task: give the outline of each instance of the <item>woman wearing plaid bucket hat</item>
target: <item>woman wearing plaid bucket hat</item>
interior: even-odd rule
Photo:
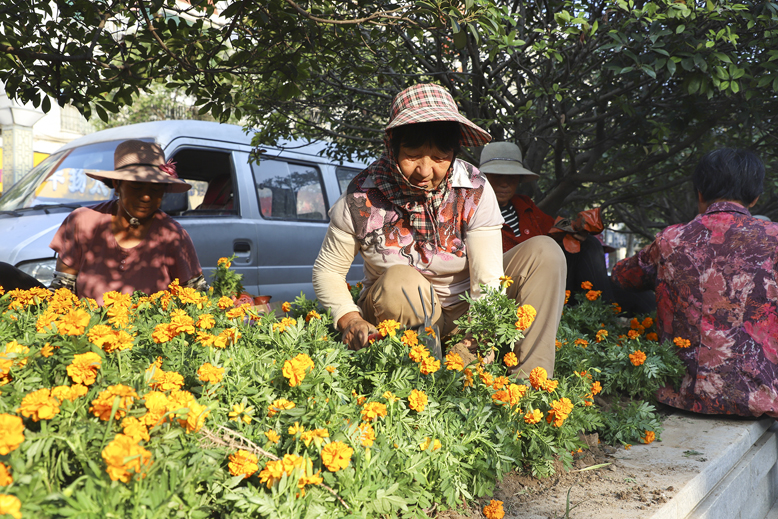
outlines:
[[[102,181],[115,189],[116,199],[93,206],[78,208],[65,219],[52,240],[50,247],[58,253],[55,276],[51,289],[66,287],[79,296],[93,298],[101,305],[104,292],[132,293],[137,290],[150,294],[167,288],[173,280],[179,279],[183,286],[190,286],[202,290],[207,288],[193,243],[187,232],[174,220],[159,210],[165,192],[181,193],[191,189],[191,185],[177,178],[174,163],[166,162],[162,149],[157,144],[136,140],[128,140],[119,144],[114,152],[114,171],[86,171],[88,176]]]
[[[468,291],[477,298],[481,284],[497,287],[504,272],[500,233],[503,221],[494,193],[483,175],[473,166],[456,158],[461,147],[480,147],[492,139],[488,133],[460,114],[457,105],[447,90],[435,84],[420,84],[405,89],[394,98],[384,136],[385,153],[353,179],[346,191],[330,210],[330,226],[314,267],[313,282],[317,297],[330,310],[346,344],[355,350],[365,346],[377,323],[392,318],[408,328],[423,325],[404,292],[416,299],[421,288],[422,299],[415,306],[430,309],[434,300],[433,322],[443,336],[453,332],[455,320],[467,312],[468,304],[459,297]],[[515,372],[526,375],[538,365],[553,373],[555,336],[564,299],[564,255],[550,238],[551,247],[538,246],[508,273],[519,287],[511,292],[520,302],[534,305],[539,317],[526,333],[525,339],[513,349],[521,361]],[[344,279],[357,252],[364,258],[364,287],[355,305]]]

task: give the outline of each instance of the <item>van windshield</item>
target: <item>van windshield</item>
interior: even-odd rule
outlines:
[[[87,205],[111,199],[114,191],[102,182],[91,178],[85,174],[85,170],[113,170],[115,148],[123,140],[118,140],[87,145],[52,154],[34,168],[23,178],[0,197],[0,211],[11,211],[43,205],[72,204],[77,205]]]

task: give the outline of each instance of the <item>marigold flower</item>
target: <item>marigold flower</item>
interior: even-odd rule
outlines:
[[[117,420],[125,416],[132,406],[133,401],[138,398],[136,391],[131,387],[119,384],[110,386],[99,394],[97,398],[92,401],[89,411],[102,420],[106,421],[110,419],[113,406],[117,398],[119,398],[117,410],[114,419]]]
[[[221,296],[217,302],[217,307],[222,310],[226,310],[226,309],[234,307],[234,301],[230,298],[225,296]]]
[[[376,418],[383,417],[387,416],[387,409],[385,404],[378,402],[373,401],[368,403],[364,405],[361,412],[363,421],[368,422],[374,421]]]
[[[52,388],[51,392],[51,396],[62,402],[66,401],[64,400],[75,401],[79,396],[83,396],[88,391],[85,386],[81,385],[67,386],[62,385]],[[82,391],[83,389],[83,394],[78,394]]]
[[[481,379],[482,383],[488,387],[492,386],[494,382],[494,378],[492,374],[489,373],[484,371],[480,371],[479,374],[479,378]]]
[[[420,365],[420,372],[425,375],[428,375],[437,372],[441,366],[441,362],[432,356],[428,356],[423,359]]]
[[[513,280],[512,280],[511,276],[510,276],[505,275],[500,277],[500,284],[502,287],[507,289],[509,287],[513,284]]]
[[[640,350],[636,350],[636,351],[628,355],[631,362],[634,366],[638,366],[642,365],[645,361],[647,357],[646,357],[645,353]]]
[[[336,472],[339,470],[344,469],[349,465],[353,450],[341,441],[336,441],[328,444],[322,449],[321,456],[322,462],[329,471]]]
[[[424,329],[426,335],[433,338],[436,338],[436,335],[433,327],[426,327],[425,330]]]
[[[587,340],[580,338],[577,339],[575,339],[574,344],[574,345],[583,347],[584,348],[588,347],[589,342]]]
[[[269,430],[264,433],[268,440],[269,441],[275,444],[279,443],[280,439],[280,437],[273,429]]]
[[[24,440],[24,432],[25,428],[21,417],[9,414],[0,414],[0,455],[6,455],[17,448]]]
[[[419,390],[413,389],[409,397],[409,407],[414,410],[418,412],[423,412],[428,402],[428,398],[425,392]]]
[[[630,329],[627,333],[627,335],[628,339],[633,340],[634,340],[640,337],[640,333],[639,331],[634,329]]]
[[[555,391],[558,386],[559,382],[555,380],[548,379],[545,384],[544,387],[545,390],[550,393],[554,391]]]
[[[585,290],[592,290],[593,286],[591,282],[589,281],[585,281],[581,283],[581,288]]]
[[[81,308],[71,310],[57,321],[57,328],[59,333],[63,335],[73,336],[82,335],[91,318],[90,314]]]
[[[495,377],[492,386],[495,390],[500,390],[502,389],[509,384],[509,379],[505,376],[497,376],[499,377]]]
[[[97,370],[101,367],[102,358],[97,354],[93,352],[88,352],[83,354],[76,354],[71,364],[67,366],[67,372],[74,383],[79,384],[90,385],[94,383],[96,379]]]
[[[393,403],[401,399],[395,396],[392,392],[388,391],[387,391],[383,393],[382,397],[388,401]]]
[[[250,308],[251,304],[246,303],[234,308],[230,309],[225,312],[225,316],[229,319],[239,319],[244,317],[246,313]]]
[[[102,456],[107,465],[106,471],[111,479],[115,481],[129,482],[132,476],[131,472],[139,474],[141,478],[145,477],[145,470],[149,468],[152,463],[151,457],[151,453],[138,445],[137,441],[130,437],[124,434],[117,434],[114,439],[105,448],[102,452]]]
[[[650,431],[646,430],[644,436],[640,438],[643,443],[648,444],[652,443],[655,439],[655,435],[654,431]]]
[[[25,356],[30,352],[28,347],[18,343],[15,339],[5,344],[4,351],[0,355],[0,370],[8,371],[12,367],[24,367],[27,363],[28,360]]]
[[[518,318],[515,324],[516,330],[525,330],[531,326],[535,319],[537,314],[536,310],[532,306],[528,304],[524,304],[517,309],[517,316]]]
[[[42,388],[26,395],[22,400],[18,411],[25,417],[32,418],[33,421],[46,420],[52,419],[60,411],[59,407],[60,403],[57,399],[52,396],[48,388]]]
[[[612,308],[614,312],[614,313],[619,314],[622,312],[622,308],[616,303],[612,303]]]
[[[194,400],[194,396],[188,391],[176,390],[172,390],[168,399],[165,410],[169,413],[171,418],[175,418],[182,413],[178,412],[184,409],[188,409]]]
[[[630,321],[630,328],[632,329],[636,329],[641,325],[637,318],[632,318]]]
[[[267,462],[266,467],[259,473],[260,482],[266,484],[268,489],[272,487],[275,483],[281,479],[284,474],[284,468],[282,460],[272,460]]]
[[[568,398],[561,398],[563,399],[551,401],[551,409],[548,413],[546,419],[548,423],[552,423],[556,427],[561,427],[566,419],[573,410],[574,406]]]
[[[464,365],[462,357],[458,353],[451,352],[446,355],[445,362],[446,370],[461,371],[464,369]]]
[[[425,358],[429,357],[430,353],[428,349],[422,344],[417,344],[416,346],[412,347],[409,353],[409,358],[415,362],[420,363]]]
[[[509,392],[504,390],[500,390],[495,392],[492,396],[493,402],[498,405],[501,403],[506,404],[510,404],[510,397]]]
[[[403,334],[401,338],[401,342],[405,345],[412,348],[418,345],[418,335],[416,331],[410,329],[406,329]]]
[[[514,352],[509,352],[507,353],[506,353],[503,359],[504,362],[507,367],[513,367],[518,365],[518,359]]]
[[[571,294],[571,292],[570,290],[566,290],[565,293],[565,297],[564,304],[566,304],[570,301],[569,300]]]
[[[150,438],[146,424],[137,418],[129,416],[123,419],[121,423],[123,430],[123,434],[127,435],[137,442],[150,440]]]
[[[229,414],[230,420],[238,422],[242,421],[247,424],[250,424],[253,419],[252,415],[254,411],[254,408],[243,403],[242,403],[232,405],[232,410]]]
[[[296,326],[297,322],[296,319],[285,317],[279,322],[273,324],[273,331],[277,331],[282,334],[286,329],[288,327]]]
[[[464,370],[465,378],[463,388],[469,387],[473,387],[473,374],[471,369],[467,368]]]
[[[291,409],[295,407],[295,403],[285,399],[281,398],[274,401],[269,407],[268,412],[268,416],[271,417],[283,410]]]
[[[563,345],[563,343],[557,339],[555,339],[555,345],[556,349],[561,349],[561,348]]]
[[[291,311],[291,303],[289,302],[284,302],[282,305],[282,311],[285,313],[287,313]]]
[[[626,450],[630,450],[632,445],[633,444],[624,444],[625,451]]]
[[[525,423],[530,425],[535,424],[540,422],[543,416],[543,414],[539,409],[535,409],[525,414],[524,419]]]
[[[39,315],[36,321],[36,331],[39,333],[49,333],[51,328],[58,318],[59,316],[57,313],[49,308],[43,313]]]
[[[598,299],[601,295],[602,291],[589,290],[585,295],[586,298],[590,301],[594,301]]]
[[[401,327],[400,323],[394,320],[388,319],[390,320],[385,320],[378,324],[377,328],[382,337],[390,336],[394,337],[396,335],[396,331]]]
[[[599,381],[595,381],[592,383],[591,390],[592,394],[595,395],[600,393],[602,389],[601,385]]]
[[[537,390],[544,387],[548,377],[547,372],[544,368],[538,366],[531,371],[529,380],[532,387]]]
[[[16,496],[12,495],[0,494],[0,515],[10,515],[14,519],[22,519],[21,508],[21,501]]]
[[[681,338],[682,337],[675,337],[673,340],[674,344],[680,348],[687,348],[691,346],[690,340]]]
[[[152,412],[165,412],[169,404],[169,400],[168,396],[161,392],[157,391],[150,391],[144,395],[144,404],[147,409]]]
[[[13,483],[13,479],[9,468],[4,463],[0,462],[0,486],[7,486]]]
[[[658,342],[658,337],[657,333],[652,332],[646,334],[646,339],[651,341]]]
[[[236,476],[242,475],[245,480],[259,470],[257,456],[245,450],[238,450],[238,451],[230,455],[228,465],[231,475]]]
[[[298,354],[295,358],[285,361],[282,373],[288,380],[290,387],[294,387],[300,384],[304,379],[306,375],[306,371],[315,367],[313,362],[309,356],[305,354]]]
[[[204,363],[197,371],[198,376],[201,381],[215,384],[219,382],[223,379],[224,372],[224,368],[215,367],[209,363]]]
[[[231,267],[231,263],[229,258],[225,257],[222,257],[217,260],[217,266],[222,266],[226,269],[228,269]]]
[[[608,331],[604,329],[601,329],[596,332],[595,336],[598,343],[603,341],[607,336],[608,338]]]
[[[177,335],[174,332],[170,327],[169,323],[161,323],[156,325],[152,334],[152,338],[155,343],[159,344],[164,343],[169,341]]]
[[[184,427],[187,433],[198,432],[203,427],[205,420],[210,413],[207,407],[199,403],[195,400],[191,400],[188,404],[188,410],[186,418],[179,418],[178,421],[180,426]]]
[[[305,317],[305,321],[308,322],[312,319],[316,319],[320,320],[321,319],[321,315],[315,310],[311,310]]]
[[[212,314],[201,314],[198,318],[195,324],[196,328],[207,329],[211,329],[215,324],[215,320]]]
[[[327,429],[319,428],[317,429],[313,429],[306,431],[301,434],[301,441],[308,447],[312,440],[318,448],[320,446],[324,439],[329,437],[329,432]]]
[[[641,323],[644,328],[650,328],[653,324],[653,319],[650,317],[646,317]]]
[[[161,369],[154,370],[154,372],[149,383],[149,386],[156,390],[163,391],[177,390],[184,386],[184,380],[182,375],[177,372],[173,371],[168,372]]]
[[[509,397],[509,402],[512,407],[518,404],[521,398],[525,395],[528,388],[524,385],[510,384],[507,389]]]
[[[419,447],[421,451],[426,451],[432,444],[432,450],[435,451],[441,448],[442,446],[441,442],[437,439],[432,440],[428,437],[426,437],[424,442],[420,443]]]
[[[362,446],[368,448],[372,446],[374,442],[375,438],[375,434],[374,430],[372,426],[369,422],[363,422],[359,424],[356,430],[357,434],[356,440],[359,441]]]
[[[503,502],[501,501],[492,499],[488,505],[483,508],[483,512],[484,516],[488,519],[502,519],[504,516]]]

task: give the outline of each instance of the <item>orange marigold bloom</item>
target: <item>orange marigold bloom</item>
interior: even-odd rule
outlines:
[[[385,320],[378,324],[377,328],[382,337],[386,337],[388,335],[393,337],[396,335],[396,331],[401,327],[400,323],[394,320],[388,319],[390,320]]]
[[[295,407],[295,403],[285,399],[281,398],[274,401],[269,407],[268,412],[268,416],[271,417],[283,410],[291,409]]]
[[[493,375],[489,373],[484,371],[480,371],[479,376],[483,384],[489,387],[493,386],[494,380],[494,379]]]
[[[378,402],[373,401],[365,404],[361,412],[363,421],[368,422],[374,421],[376,418],[383,417],[387,416],[387,409],[385,404]]]
[[[57,328],[59,333],[63,335],[73,336],[82,335],[91,318],[90,314],[81,308],[71,310],[57,321]]]
[[[9,468],[4,463],[0,462],[0,486],[7,486],[13,483],[13,479],[10,472]]]
[[[281,479],[284,474],[284,468],[282,460],[269,460],[264,469],[259,473],[260,482],[266,484],[268,489],[272,487],[275,483]]]
[[[24,432],[25,428],[21,417],[9,414],[0,414],[0,455],[6,455],[17,448],[24,440]]]
[[[313,441],[319,448],[324,439],[329,437],[329,431],[326,429],[320,428],[318,429],[312,429],[305,431],[301,434],[301,439],[307,447]]]
[[[222,257],[217,260],[217,266],[224,266],[225,269],[229,269],[231,267],[231,263],[228,257]]]
[[[640,350],[636,350],[636,351],[628,355],[631,362],[634,366],[638,366],[642,365],[645,361],[647,357],[646,357],[645,353]]]
[[[144,395],[144,405],[150,412],[157,413],[164,413],[166,410],[170,399],[164,393],[157,391],[150,391]]]
[[[125,416],[132,406],[133,402],[138,396],[135,390],[128,386],[119,384],[110,386],[99,394],[97,398],[92,401],[89,411],[102,420],[106,421],[110,419],[111,415],[111,411],[116,400],[118,397],[118,407],[113,419],[118,420]]]
[[[652,326],[653,324],[653,319],[650,317],[646,317],[641,323],[644,328],[648,328]]]
[[[151,453],[138,445],[137,441],[130,437],[124,434],[117,434],[114,439],[105,448],[102,452],[102,456],[107,465],[106,471],[111,479],[115,481],[129,482],[132,476],[131,472],[135,472],[143,478],[145,477],[145,471],[152,464]]]
[[[12,495],[0,494],[0,515],[10,515],[14,519],[22,519],[21,506],[21,501],[16,496]]]
[[[165,410],[170,413],[170,418],[175,418],[182,414],[177,411],[187,408],[190,408],[192,403],[195,402],[194,397],[189,391],[173,390],[169,396]]]
[[[588,347],[589,342],[587,340],[580,338],[579,338],[574,341],[574,345],[583,347],[584,348]]]
[[[334,373],[336,371],[336,367],[334,366],[328,366],[324,369],[330,373]]]
[[[13,340],[5,344],[4,352],[0,352],[0,371],[8,371],[12,367],[24,367],[27,363],[28,358],[24,357],[29,353],[29,348],[21,344],[14,340]]]
[[[26,395],[22,400],[18,411],[25,417],[31,418],[36,422],[40,420],[48,420],[53,418],[60,411],[59,407],[60,403],[57,399],[52,396],[48,388],[42,388]]]
[[[509,379],[505,376],[497,376],[499,377],[495,377],[492,386],[495,390],[500,390],[502,389],[509,384]]]
[[[188,404],[188,410],[187,415],[185,419],[179,418],[178,420],[179,424],[184,427],[187,433],[198,432],[203,427],[205,420],[210,413],[206,406],[199,404],[196,400],[192,399]]]
[[[596,340],[598,343],[603,341],[608,335],[608,331],[604,329],[601,329],[596,332],[595,337],[596,335]]]
[[[49,308],[44,313],[40,314],[36,321],[36,331],[39,333],[47,333],[51,331],[50,329],[59,317],[58,314]]]
[[[236,476],[242,475],[244,479],[245,479],[256,473],[259,468],[258,465],[258,459],[254,454],[244,450],[239,450],[229,456],[229,463],[228,465],[231,475]]]
[[[593,286],[591,282],[589,281],[585,281],[581,283],[581,288],[585,290],[592,290]]]
[[[644,437],[641,438],[641,441],[646,444],[648,444],[652,443],[655,439],[655,432],[646,430],[645,433]]]
[[[627,333],[627,335],[630,340],[634,340],[638,338],[640,336],[640,332],[639,331],[634,329],[630,329]]]
[[[225,296],[221,296],[217,302],[217,306],[219,309],[226,310],[226,309],[234,307],[234,301],[230,298]]]
[[[503,502],[498,500],[494,500],[492,499],[488,505],[484,507],[483,512],[484,516],[488,519],[501,519],[504,517]]]
[[[543,388],[548,378],[547,372],[543,367],[538,366],[531,371],[529,380],[532,387],[537,390]]]
[[[622,308],[616,303],[612,303],[612,308],[614,312],[614,313],[618,314],[622,312]]]
[[[420,443],[419,447],[421,451],[426,451],[432,444],[432,450],[435,451],[441,448],[442,446],[441,442],[437,439],[432,440],[428,437],[426,437],[424,442]]]
[[[647,334],[646,335],[646,339],[649,340],[656,342],[658,342],[658,337],[657,333],[652,332]]]
[[[564,304],[566,304],[570,301],[569,300],[571,294],[571,292],[570,290],[566,290],[565,293],[565,297]]]
[[[231,319],[235,319],[244,317],[247,311],[250,310],[251,304],[245,303],[236,308],[229,309],[225,314],[227,318]]]
[[[506,288],[510,287],[514,282],[513,281],[511,277],[512,276],[510,276],[505,275],[500,277],[500,283],[501,287]]]
[[[296,326],[297,322],[296,319],[285,317],[279,322],[273,324],[273,331],[277,331],[282,334],[286,329],[288,327]]]
[[[593,395],[599,394],[600,393],[602,389],[601,385],[599,381],[594,381],[591,387],[591,391]]]
[[[269,430],[264,433],[268,440],[269,441],[275,444],[279,443],[280,439],[280,437],[273,429]]]
[[[510,396],[509,392],[504,390],[500,390],[495,392],[492,396],[493,402],[498,405],[501,403],[506,404],[510,404]]]
[[[211,329],[215,324],[215,320],[212,314],[203,314],[198,317],[198,319],[195,325],[197,328],[206,329]]]
[[[556,380],[552,380],[550,379],[545,382],[544,388],[547,392],[551,393],[551,392],[555,391],[558,386],[559,382]]]
[[[341,441],[336,441],[328,444],[322,449],[321,456],[322,462],[329,471],[336,472],[339,470],[344,469],[349,465],[353,450]]]
[[[539,409],[535,409],[525,414],[524,419],[525,423],[530,425],[535,424],[540,422],[543,417],[543,413]]]
[[[405,345],[412,348],[418,345],[418,335],[416,331],[410,329],[406,329],[403,334],[401,338],[401,342]]]
[[[410,359],[418,363],[422,362],[424,358],[431,356],[429,350],[422,344],[417,344],[416,346],[412,347],[409,353]]]
[[[97,370],[101,367],[102,358],[97,354],[93,352],[88,352],[83,354],[76,354],[71,364],[67,366],[67,372],[74,383],[79,384],[90,385],[94,383],[96,379]]]
[[[572,411],[574,407],[573,403],[567,398],[561,398],[563,399],[551,401],[551,409],[549,412],[546,419],[548,423],[552,423],[556,427],[561,427],[564,421]]]
[[[409,397],[409,407],[414,410],[418,412],[423,412],[428,402],[428,398],[425,392],[419,390],[413,389]]]
[[[557,339],[555,339],[555,345],[556,349],[561,349],[561,348],[563,345],[563,343]]]
[[[518,365],[518,359],[514,352],[509,352],[507,353],[506,353],[503,359],[505,365],[509,367],[513,367]]]
[[[201,381],[215,384],[219,382],[223,379],[224,372],[224,368],[215,367],[209,363],[204,363],[197,371],[198,376]]]
[[[282,371],[283,376],[287,378],[289,383],[290,387],[294,387],[300,384],[304,379],[308,370],[312,370],[315,366],[311,358],[306,354],[298,354],[295,358],[285,361]]]
[[[420,372],[425,375],[431,374],[437,372],[441,366],[441,362],[432,356],[428,356],[423,358],[420,365]]]
[[[123,434],[127,435],[137,442],[144,441],[149,441],[150,439],[147,426],[144,422],[135,417],[128,416],[123,419],[121,423],[123,430]]]
[[[686,348],[690,347],[690,340],[681,338],[682,337],[675,337],[673,340],[674,344],[680,348]]]
[[[305,321],[308,322],[312,319],[316,319],[320,320],[321,319],[321,315],[315,310],[311,310],[305,317]]]
[[[357,428],[358,435],[357,439],[363,447],[369,447],[373,445],[375,438],[375,434],[374,430],[372,426],[369,422],[362,422]]]
[[[586,298],[590,301],[594,301],[598,299],[601,295],[602,291],[589,290],[585,295]]]
[[[158,344],[170,341],[170,340],[176,336],[175,332],[171,329],[169,323],[161,323],[157,325],[152,333],[152,338],[154,342]]]
[[[282,305],[282,311],[285,313],[287,313],[291,311],[291,303],[289,302],[284,302]]]
[[[516,330],[525,330],[531,326],[535,319],[537,314],[536,310],[532,306],[528,304],[524,304],[517,309],[517,316],[518,318],[515,324]]]
[[[445,362],[446,370],[462,371],[464,368],[463,360],[461,356],[456,353],[451,352],[446,355]]]
[[[184,386],[184,380],[182,375],[175,371],[168,372],[161,369],[156,369],[149,383],[149,384],[153,389],[163,391],[177,390]]]
[[[528,389],[526,385],[509,384],[507,391],[508,391],[510,405],[513,406],[517,405],[522,397],[526,394],[527,389]]]
[[[473,374],[471,369],[467,368],[464,370],[465,378],[463,387],[473,387]]]

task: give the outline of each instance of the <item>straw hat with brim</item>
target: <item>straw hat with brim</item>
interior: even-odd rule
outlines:
[[[114,154],[114,164],[115,170],[111,171],[96,170],[92,171],[85,171],[86,175],[97,180],[118,180],[166,184],[166,192],[179,193],[188,191],[192,186],[177,177],[174,163],[167,163],[161,147],[156,144],[137,140],[130,140],[119,143]]]
[[[459,123],[461,130],[461,145],[472,147],[482,146],[491,140],[490,134],[461,115],[455,102],[449,92],[443,87],[433,84],[418,84],[402,91],[394,98],[390,112],[390,121],[384,130],[389,130],[399,126],[429,122],[450,121]]]
[[[523,158],[520,148],[515,144],[508,142],[494,142],[486,145],[482,150],[481,154],[479,170],[483,173],[503,175],[520,175],[528,177],[528,180],[539,178],[539,175],[527,169],[523,165]]]

